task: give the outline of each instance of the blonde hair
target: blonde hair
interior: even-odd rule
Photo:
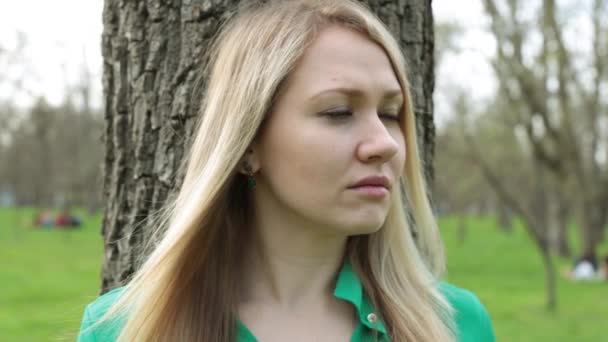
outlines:
[[[403,57],[397,42],[381,22],[366,8],[352,0],[300,0],[296,1],[276,1],[243,9],[223,27],[213,47],[206,91],[202,101],[199,124],[187,159],[187,171],[178,195],[165,209],[157,227],[164,235],[119,298],[100,321],[105,321],[117,314],[128,313],[118,341],[236,341],[239,261],[245,248],[253,211],[247,195],[246,179],[236,171],[247,149],[259,132],[283,82],[320,31],[330,25],[342,25],[365,35],[385,50],[403,90],[404,99],[402,127],[406,141],[407,162],[400,183],[402,191],[393,191],[389,213],[383,228],[374,234],[349,237],[346,254],[363,283],[364,289],[383,319],[393,341],[454,341],[452,309],[437,287],[444,269],[444,258],[442,244],[426,191],[417,144],[415,121]],[[416,225],[417,239],[413,239],[405,207],[407,203]]]

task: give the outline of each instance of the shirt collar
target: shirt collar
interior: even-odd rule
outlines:
[[[352,303],[356,309],[361,323],[370,329],[375,330],[383,334],[387,334],[386,329],[378,314],[364,292],[362,284],[348,259],[346,259],[339,273],[334,293],[335,297]]]

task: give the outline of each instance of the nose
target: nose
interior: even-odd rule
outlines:
[[[378,115],[374,113],[369,120],[367,120],[361,129],[363,132],[363,138],[360,142],[357,148],[357,157],[363,162],[378,162],[383,163],[389,161],[399,150],[400,146],[396,139],[401,138],[403,135],[394,136],[388,128],[386,123],[384,123]]]

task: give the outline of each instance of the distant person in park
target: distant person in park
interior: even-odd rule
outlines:
[[[76,228],[80,227],[81,223],[81,220],[76,216],[72,214],[71,213],[69,209],[65,209],[56,217],[55,222],[55,226],[61,228]]]
[[[34,220],[34,225],[38,227],[47,228],[52,228],[54,224],[54,220],[51,212],[47,210],[43,210],[37,214]]]
[[[415,120],[404,61],[397,41],[370,11],[354,0],[273,1],[242,9],[223,29],[212,48],[211,67],[198,125],[187,159],[185,178],[178,195],[158,225],[163,238],[126,286],[113,290],[94,301],[85,310],[79,341],[205,341],[209,342],[256,341],[394,341],[398,342],[495,341],[488,312],[473,293],[441,281],[445,254],[429,203],[418,151]],[[415,238],[407,215],[401,185],[405,190],[416,228]]]
[[[597,256],[593,253],[587,253],[583,255],[583,256],[576,260],[570,273],[570,278],[574,280],[596,280],[600,278],[599,270],[600,272]]]

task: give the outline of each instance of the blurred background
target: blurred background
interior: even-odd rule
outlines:
[[[608,1],[436,0],[432,2],[435,25],[435,176],[431,193],[448,253],[448,281],[475,292],[488,308],[499,341],[608,341],[605,323],[608,318],[608,243],[605,238],[608,219]],[[41,341],[74,340],[85,305],[99,294],[103,246],[101,231],[102,213],[103,112],[101,40],[103,0],[76,1],[60,0],[52,1],[0,2],[0,285],[0,341]]]

